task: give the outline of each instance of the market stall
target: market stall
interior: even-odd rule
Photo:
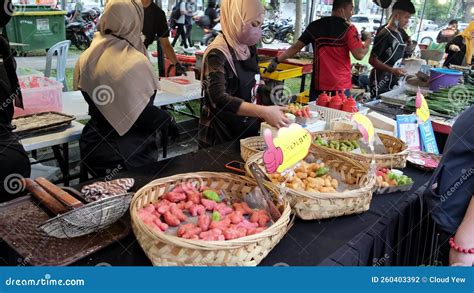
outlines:
[[[386,266],[391,265],[416,265],[427,263],[428,259],[424,259],[422,253],[429,248],[426,237],[428,221],[426,217],[427,210],[423,205],[420,187],[428,180],[430,173],[408,167],[405,171],[415,182],[411,192],[400,192],[384,195],[374,195],[369,211],[359,214],[317,221],[296,220],[291,228],[276,246],[260,264],[266,266],[354,265]],[[28,213],[14,215],[17,209],[13,209],[10,213],[3,213],[0,219],[3,242],[0,257],[5,261],[5,265],[17,265],[25,260],[29,265],[46,264],[56,265],[70,263],[76,265],[152,265],[145,254],[130,229],[130,220],[127,216],[121,221],[101,233],[70,239],[58,239],[33,233],[41,219],[28,217]],[[135,178],[134,192],[154,179],[178,174],[201,171],[230,172],[223,166],[231,161],[239,159],[239,144],[228,144],[186,155],[120,174],[120,176]],[[21,223],[8,230],[10,221]],[[12,204],[8,204],[0,209],[12,208]],[[190,161],[203,163],[201,164],[189,164]],[[30,245],[33,238],[37,245]],[[80,190],[80,186],[75,186],[76,190]],[[56,247],[53,252],[50,247]],[[19,256],[15,250],[21,252]]]
[[[104,180],[97,179],[72,189],[61,189],[37,179],[25,185],[32,195],[3,204],[0,220],[4,252],[1,256],[12,266],[17,259],[27,260],[30,265],[52,265],[109,263],[115,265],[394,265],[417,265],[430,263],[432,234],[428,212],[423,203],[424,186],[436,166],[410,159],[411,150],[404,137],[397,137],[397,126],[369,110],[341,92],[333,96],[322,94],[317,101],[309,104],[289,103],[287,116],[294,124],[278,131],[263,122],[260,136],[218,146],[125,172],[114,171]],[[247,200],[257,186],[258,171],[263,172],[264,188],[271,192],[278,215],[272,216],[270,205],[255,204],[250,209]],[[268,161],[268,154],[278,157],[278,149],[284,149],[285,157],[292,157],[291,163]],[[78,206],[64,205],[64,195],[75,197]],[[245,161],[245,166],[230,166],[229,161]],[[421,120],[421,106],[413,105]],[[284,75],[285,71],[273,73],[278,77]],[[32,247],[32,240],[41,244]],[[412,167],[421,166],[426,172]],[[49,206],[44,198],[50,196]]]

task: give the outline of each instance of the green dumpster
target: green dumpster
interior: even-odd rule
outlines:
[[[11,20],[5,28],[7,37],[8,37],[10,42],[24,44],[26,46],[20,46],[16,49],[19,53],[23,53],[34,50],[48,49],[58,42],[65,40],[65,19],[66,11],[53,10],[47,6],[31,6],[19,6],[15,7],[15,11]]]
[[[193,23],[191,34],[191,42],[192,40],[193,44],[195,43],[201,43],[204,36],[204,32],[202,28],[197,25],[198,24]]]

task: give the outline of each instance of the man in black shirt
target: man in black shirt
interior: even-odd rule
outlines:
[[[144,43],[147,48],[151,44],[158,38],[163,49],[165,55],[170,61],[170,62],[176,66],[176,71],[177,75],[185,73],[185,69],[178,61],[175,52],[169,41],[169,30],[165,13],[158,5],[151,0],[142,0],[142,4],[144,8],[144,24],[142,32],[145,37]]]
[[[456,233],[455,242],[459,247],[470,249],[474,247],[474,136],[474,106],[470,106],[456,121],[446,144],[444,153],[442,159],[429,184],[425,195],[432,218],[437,225],[440,236],[439,243],[441,247],[439,252],[440,260],[447,264],[449,247],[447,239]],[[449,254],[449,264],[460,263],[467,265],[472,266],[474,262],[474,254],[470,253],[461,253],[452,249]]]
[[[372,97],[378,97],[383,93],[390,91],[398,82],[398,78],[407,74],[403,69],[395,68],[397,61],[403,58],[407,47],[406,40],[403,38],[402,29],[408,24],[410,16],[415,13],[415,7],[410,1],[400,0],[393,5],[393,13],[387,25],[376,34],[369,62],[373,67],[370,77],[370,89]]]
[[[219,14],[216,9],[216,5],[215,1],[211,0],[210,0],[207,8],[205,11],[205,15],[209,17],[210,21],[209,28],[212,29],[220,20]]]

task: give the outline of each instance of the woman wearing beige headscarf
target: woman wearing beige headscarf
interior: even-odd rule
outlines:
[[[76,64],[74,80],[74,86],[82,91],[84,97],[89,105],[90,120],[85,127],[80,140],[81,157],[84,165],[93,175],[102,176],[106,175],[107,171],[116,168],[128,169],[156,161],[158,156],[156,140],[158,130],[167,129],[172,119],[170,114],[153,106],[154,97],[159,84],[152,66],[146,55],[146,51],[141,38],[144,16],[142,5],[139,0],[109,0],[99,24],[99,31],[94,36],[92,44],[81,56]]]
[[[204,54],[204,65],[202,77],[205,104],[201,114],[199,136],[201,143],[205,145],[213,145],[246,137],[257,135],[260,127],[260,121],[263,120],[276,127],[286,126],[289,122],[283,112],[286,108],[278,106],[268,106],[258,105],[256,97],[257,83],[259,76],[259,68],[257,60],[256,45],[261,37],[261,26],[263,22],[264,10],[259,0],[222,0],[221,5],[221,19],[222,33],[213,41]]]

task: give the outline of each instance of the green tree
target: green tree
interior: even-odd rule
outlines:
[[[417,12],[417,16],[420,17],[422,12],[424,1],[426,1],[426,6],[424,16],[425,19],[429,19],[435,21],[438,25],[443,25],[449,21],[449,20],[454,18],[458,19],[462,18],[462,9],[463,5],[459,2],[465,2],[465,0],[461,1],[457,0],[446,0],[442,1],[436,0],[417,0],[419,1],[414,1]]]

